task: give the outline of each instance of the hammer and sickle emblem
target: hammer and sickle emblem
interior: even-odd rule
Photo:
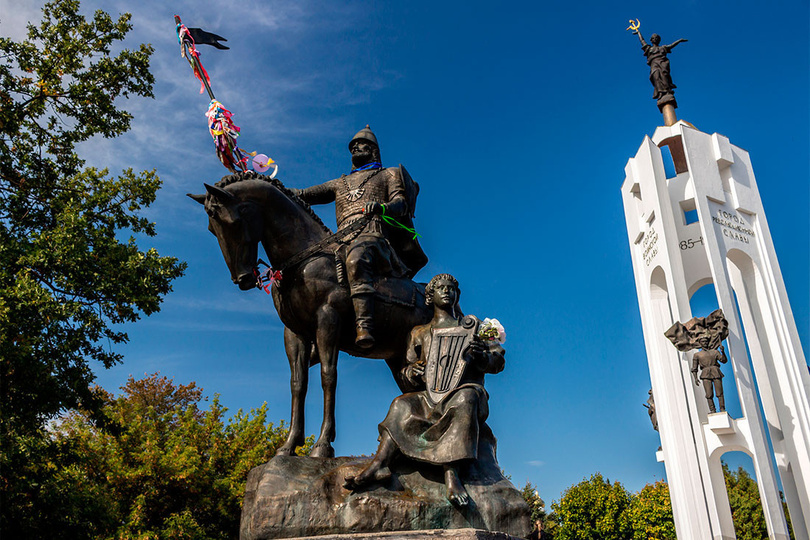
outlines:
[[[632,20],[629,20],[630,26],[625,30],[630,30],[637,31],[640,27],[640,23],[638,19],[634,20],[630,19]]]

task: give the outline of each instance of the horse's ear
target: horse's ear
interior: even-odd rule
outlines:
[[[205,204],[206,194],[195,194],[187,193],[187,196],[199,203],[204,205]]]
[[[230,193],[218,187],[207,184],[204,185],[208,193],[218,200],[219,202],[227,204],[236,200],[236,197]]]

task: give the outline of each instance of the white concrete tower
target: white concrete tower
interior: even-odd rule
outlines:
[[[662,447],[659,457],[665,464],[678,538],[695,540],[736,538],[719,458],[728,451],[743,451],[752,458],[770,538],[788,539],[788,531],[778,491],[777,470],[787,502],[796,538],[807,540],[810,529],[810,379],[748,154],[721,135],[704,133],[680,120],[673,125],[656,129],[653,139],[646,137],[634,158],[628,160],[622,194]],[[694,316],[705,317],[708,313],[690,313],[690,298],[700,287],[713,283],[719,305],[729,322],[728,365],[723,368],[725,393],[737,392],[743,417],[733,419],[725,412],[710,414],[702,387],[695,386],[690,373],[692,352],[680,353],[663,334],[676,321],[686,322]]]

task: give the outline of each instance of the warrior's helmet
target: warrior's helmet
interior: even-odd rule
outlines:
[[[351,140],[348,144],[350,150],[352,145],[356,140],[364,140],[372,143],[379,148],[379,145],[376,137],[369,127],[368,123],[365,128],[361,129]]]
[[[379,146],[376,136],[370,129],[369,125],[366,125],[366,127],[360,130],[350,141],[348,146],[351,151],[352,145],[355,141],[362,140],[372,144],[372,154],[373,156],[372,161],[381,162]]]

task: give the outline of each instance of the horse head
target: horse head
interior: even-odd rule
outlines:
[[[219,187],[205,184],[207,194],[187,195],[204,206],[209,219],[208,229],[216,236],[224,258],[231,274],[231,280],[243,290],[248,290],[257,287],[257,279],[254,271],[257,267],[258,253],[258,245],[263,233],[262,215],[255,201]]]

